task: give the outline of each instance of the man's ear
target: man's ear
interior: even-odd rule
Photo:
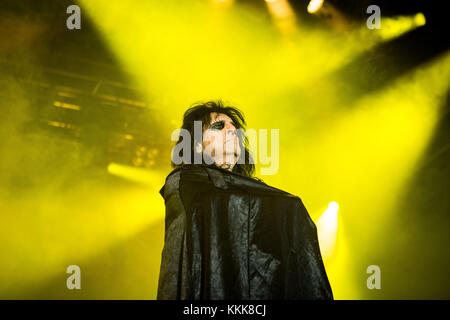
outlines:
[[[198,153],[202,153],[202,144],[200,142],[196,142],[195,147],[195,151]]]

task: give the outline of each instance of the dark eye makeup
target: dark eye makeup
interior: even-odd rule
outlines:
[[[220,130],[224,129],[225,123],[224,121],[216,121],[218,122],[214,122],[211,126],[211,129]]]
[[[220,130],[222,130],[223,129],[225,125],[225,121],[222,120],[220,121],[215,122],[211,125],[211,129]],[[231,122],[232,126],[233,125],[236,129],[237,127],[234,122]]]

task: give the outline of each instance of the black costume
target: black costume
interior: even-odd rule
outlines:
[[[172,171],[160,191],[165,200],[166,207],[165,228],[165,242],[163,250],[158,288],[157,299],[333,299],[331,288],[322,261],[317,236],[316,228],[300,198],[256,180],[210,165],[185,165]]]

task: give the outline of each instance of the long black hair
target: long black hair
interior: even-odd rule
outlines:
[[[206,129],[209,125],[211,120],[211,114],[212,112],[224,114],[230,117],[234,123],[236,128],[241,150],[240,156],[235,166],[233,167],[232,172],[253,178],[255,171],[255,167],[253,159],[249,151],[248,142],[248,138],[243,133],[246,129],[246,124],[243,113],[236,107],[224,105],[224,103],[220,100],[215,101],[197,102],[190,106],[183,115],[183,123],[181,129],[187,130],[194,139],[191,139],[191,160],[189,164],[194,164],[195,144],[202,141],[197,141],[194,132],[194,121],[202,121],[202,130]],[[177,168],[187,163],[175,164],[172,158],[172,167]],[[176,144],[177,145],[182,142],[183,139],[181,133]],[[203,156],[202,158],[202,163],[204,163]],[[182,149],[180,154],[182,157]]]

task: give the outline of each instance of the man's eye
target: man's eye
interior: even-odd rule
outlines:
[[[211,125],[211,129],[220,130],[222,130],[223,129],[225,124],[224,121],[219,121],[217,122],[216,122]]]

